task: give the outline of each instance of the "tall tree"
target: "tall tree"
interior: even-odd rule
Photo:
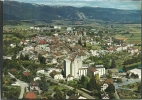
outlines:
[[[21,52],[20,56],[20,60],[24,60],[24,56]]]
[[[116,68],[116,64],[114,59],[112,59],[111,66],[111,68]]]
[[[46,62],[45,63],[46,59],[45,57],[44,57],[40,54],[39,53],[38,60],[39,60],[41,64],[45,64]]]
[[[87,88],[88,90],[92,90],[96,89],[99,90],[101,88],[99,82],[97,82],[97,78],[93,75],[91,75],[91,78],[88,84],[87,83]]]
[[[82,45],[81,36],[79,40],[78,39],[78,44]]]
[[[57,87],[55,90],[55,96],[54,94],[55,99],[64,99],[63,94]]]
[[[29,60],[29,56],[27,55],[25,55],[24,59],[27,60]]]
[[[115,86],[113,84],[109,84],[105,91],[111,93],[115,93]]]
[[[85,76],[83,74],[81,77],[81,83],[84,84],[85,80]]]
[[[138,91],[141,92],[142,88],[141,89],[141,84],[139,84],[138,87]]]
[[[123,71],[126,72],[127,71],[126,66],[127,65],[123,65]]]

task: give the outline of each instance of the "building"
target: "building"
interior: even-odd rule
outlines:
[[[87,76],[87,68],[89,67],[85,67],[83,68],[79,68],[79,77],[83,76],[81,75]]]
[[[65,59],[64,62],[64,74],[66,78],[71,72],[71,61],[69,59]]]
[[[36,96],[34,92],[28,92],[25,97],[27,99],[36,99]]]
[[[87,74],[88,76],[93,75],[99,74],[98,70],[97,70],[93,67],[89,67],[87,71]]]
[[[95,68],[97,71],[98,69],[99,75],[101,78],[104,74],[105,76],[105,69],[103,65],[96,65]]]
[[[101,89],[101,91],[104,91],[109,85],[110,84],[114,83],[109,79],[105,79],[102,84]]]
[[[61,73],[57,73],[54,77],[54,79],[58,80],[62,80],[63,79],[63,75]]]
[[[67,81],[72,81],[74,78],[70,73],[67,77]]]
[[[93,75],[98,74],[99,74],[99,77],[103,77],[101,76],[105,75],[105,67],[104,69],[103,65],[97,65],[94,67],[89,67],[87,71],[87,75],[90,75],[95,74]]]
[[[129,48],[128,51],[129,54],[130,52],[133,56],[133,54],[138,53],[138,49],[134,48]]]
[[[40,90],[39,83],[36,81],[32,81],[30,84],[30,91],[39,91]]]
[[[93,56],[99,56],[98,50],[90,50]]]
[[[109,94],[101,94],[101,98],[104,99],[110,99],[108,95]]]
[[[74,78],[79,78],[79,68],[82,68],[82,61],[81,57],[75,57],[74,60],[66,59],[64,61],[64,74],[66,78],[69,74],[73,75]]]

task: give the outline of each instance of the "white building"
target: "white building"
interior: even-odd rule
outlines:
[[[54,64],[58,63],[57,62],[57,60],[56,59],[52,59],[51,63]]]
[[[23,50],[24,51],[34,50],[34,47],[30,46],[26,47],[24,47]]]
[[[54,77],[54,79],[58,80],[62,80],[63,79],[63,75],[61,74],[56,74]]]
[[[106,84],[105,82],[102,87],[101,85],[101,91],[104,91],[108,86],[107,82]]]
[[[16,44],[10,44],[10,47],[14,48],[15,46],[16,48]]]
[[[116,46],[116,51],[122,51],[123,47],[122,49],[122,46],[118,46],[117,48]]]
[[[72,61],[69,59],[65,59],[64,62],[64,68],[65,76],[66,78],[69,74],[73,75],[74,78],[79,78],[79,68],[82,68],[82,61],[81,57],[77,58],[77,57]]]
[[[105,75],[105,69],[103,65],[96,65],[95,67],[96,71],[97,69],[100,77],[104,75]]]
[[[64,62],[64,74],[66,78],[71,72],[71,61],[69,59],[65,59]]]
[[[138,53],[138,49],[134,48],[129,48],[128,51],[129,54],[130,52],[133,56],[134,53]]]
[[[83,76],[81,75],[87,76],[87,68],[79,68],[79,77]]]
[[[35,76],[34,81],[38,80],[42,80],[41,79],[40,77],[36,77]]]
[[[93,56],[99,56],[98,50],[90,50]]]
[[[44,74],[45,72],[45,70],[43,69],[39,70],[36,72],[39,73]]]

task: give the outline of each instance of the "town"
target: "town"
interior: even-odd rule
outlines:
[[[100,27],[96,25],[92,26],[70,25],[64,26],[56,25],[38,24],[26,28],[22,27],[14,28],[4,26],[3,35],[3,94],[3,98],[9,99],[13,98],[13,99],[17,98],[21,99],[25,98],[32,99],[140,99],[141,97],[141,43],[139,38],[140,36],[140,26],[135,24],[121,25],[111,25],[111,24]]]

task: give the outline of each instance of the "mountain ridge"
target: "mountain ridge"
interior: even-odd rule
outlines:
[[[93,19],[97,19],[105,21],[117,21],[121,22],[125,21],[140,22],[141,20],[141,10],[124,10],[109,8],[91,7],[81,7],[63,6],[56,6],[42,5],[26,3],[14,1],[5,1],[3,4],[3,16],[4,20],[30,20],[34,19],[39,20],[78,20]]]

